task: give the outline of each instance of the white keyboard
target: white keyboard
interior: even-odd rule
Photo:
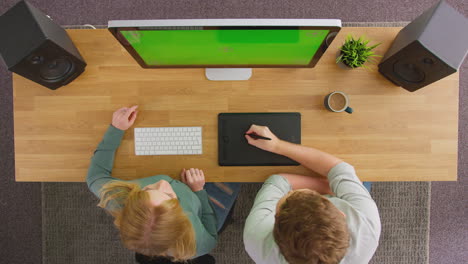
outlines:
[[[149,128],[134,128],[135,150],[136,155],[193,155],[202,154],[202,127],[153,127]]]

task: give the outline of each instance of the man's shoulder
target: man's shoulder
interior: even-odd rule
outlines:
[[[340,264],[357,263],[359,262],[366,263],[371,259],[377,248],[380,235],[380,225],[376,226],[374,222],[380,223],[380,219],[375,219],[375,221],[370,221],[368,216],[363,214],[363,212],[359,211],[346,201],[335,197],[327,197],[336,207],[346,215],[346,221],[350,237],[350,244],[347,252]]]
[[[349,229],[354,230],[367,230],[371,233],[376,234],[376,237],[379,238],[381,230],[380,219],[376,205],[374,204],[376,208],[377,214],[375,214],[374,210],[369,211],[361,210],[361,208],[356,208],[354,204],[352,204],[345,200],[332,196],[327,196],[327,199],[336,207],[345,214],[347,223]],[[367,200],[362,202],[368,202]]]
[[[250,257],[257,263],[286,264],[288,263],[280,252],[279,248],[274,239],[272,231],[267,233],[257,232],[256,233],[254,229],[253,232],[244,233],[244,243],[245,249]]]

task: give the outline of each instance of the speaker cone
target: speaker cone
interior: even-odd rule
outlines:
[[[73,63],[71,60],[64,58],[60,58],[46,63],[40,68],[40,76],[43,80],[51,82],[55,81],[59,81],[63,79],[69,75],[73,68]]]
[[[393,66],[393,70],[396,75],[401,79],[407,82],[414,83],[419,83],[425,80],[425,74],[423,70],[422,70],[416,65],[412,63],[403,62],[397,61]]]

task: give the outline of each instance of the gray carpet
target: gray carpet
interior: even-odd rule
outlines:
[[[232,263],[245,264],[254,263],[247,254],[244,249],[243,242],[243,229],[245,221],[252,207],[255,198],[258,191],[262,185],[261,183],[249,183],[243,185],[240,192],[231,217],[230,222],[223,231],[219,238],[218,244],[212,254],[216,259],[217,263]]]
[[[429,238],[430,190],[431,190],[430,183],[426,182],[408,182],[404,183],[392,182],[386,183],[374,183],[372,187],[371,193],[379,209],[382,225],[382,232],[379,246],[371,262],[373,264],[411,264],[415,263],[422,264],[428,263]]]
[[[96,206],[98,201],[91,192],[89,192],[85,183],[47,183],[42,185],[42,198],[43,204],[42,208],[43,228],[43,264],[61,264],[65,263],[72,264],[97,263],[95,264],[112,263],[133,263],[134,254],[122,247],[119,237],[117,229],[113,227],[112,217]]]
[[[134,263],[133,258],[133,253],[123,248],[119,240],[118,233],[112,224],[112,217],[96,206],[97,200],[88,190],[85,183],[45,183],[43,187],[43,264],[57,264],[61,263],[78,264],[84,263],[91,264],[111,263],[118,264]],[[428,257],[428,236],[429,202],[430,184],[425,182],[408,183],[373,183],[372,194],[379,208],[382,220],[382,233],[380,245],[371,263],[376,264],[427,263]],[[262,187],[260,183],[243,184],[231,221],[220,236],[219,242],[213,253],[218,263],[226,264],[253,263],[244,250],[242,239],[242,233],[245,220],[250,210],[257,191]]]

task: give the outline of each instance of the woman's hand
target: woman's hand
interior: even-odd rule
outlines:
[[[204,189],[203,188],[205,184],[205,177],[203,171],[195,168],[192,168],[187,170],[184,168],[181,173],[181,181],[187,185],[194,192],[200,191]]]
[[[113,113],[112,121],[112,125],[117,128],[121,130],[126,130],[132,126],[137,116],[138,111],[136,110],[138,106],[136,105],[129,108],[125,107],[121,108],[117,110]]]
[[[278,150],[278,145],[280,144],[281,140],[276,137],[269,129],[269,128],[265,126],[251,125],[251,126],[247,132],[245,132],[245,138],[247,139],[248,143],[254,146],[264,150],[276,153]],[[272,140],[256,139],[246,134],[250,134],[252,133],[261,136],[270,138]]]

